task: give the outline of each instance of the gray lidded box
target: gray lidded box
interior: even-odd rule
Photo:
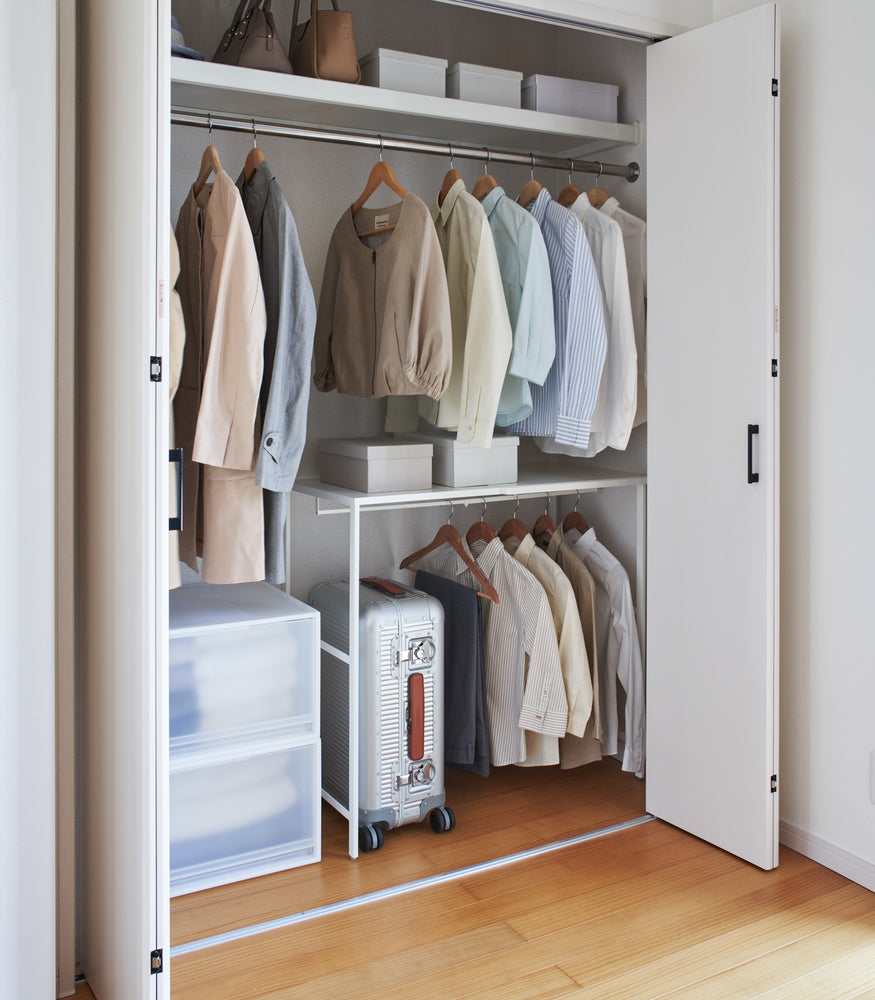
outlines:
[[[435,430],[402,435],[405,440],[427,442],[433,446],[432,479],[435,484],[453,487],[461,487],[515,483],[518,478],[518,455],[519,437],[494,433],[490,448],[459,443],[455,434]]]
[[[319,442],[319,473],[321,482],[367,493],[430,489],[432,482],[432,445],[428,443],[417,443],[386,438],[361,438],[357,439],[325,439]]]
[[[521,107],[521,72],[459,62],[448,69],[446,75],[446,97],[515,108]]]
[[[526,109],[616,123],[618,119],[618,104],[619,86],[611,84],[604,84],[536,74],[523,79],[521,91],[522,107]]]
[[[359,59],[362,75],[361,84],[385,89],[439,97],[445,97],[445,75],[449,60],[382,48],[378,48]]]

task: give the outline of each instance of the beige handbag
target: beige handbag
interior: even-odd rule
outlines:
[[[352,13],[339,11],[336,0],[332,0],[333,10],[318,11],[318,0],[311,0],[310,20],[301,25],[297,24],[300,0],[295,0],[289,51],[295,74],[348,83],[359,83],[361,78],[353,31]]]
[[[287,73],[293,73],[290,61],[277,36],[276,27],[271,10],[271,0],[240,0],[232,23],[225,33],[213,57],[214,62]]]

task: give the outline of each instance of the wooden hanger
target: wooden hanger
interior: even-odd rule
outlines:
[[[603,187],[597,187],[588,191],[587,196],[590,203],[593,207],[601,208],[611,196]]]
[[[251,181],[260,164],[264,162],[264,157],[261,151],[257,146],[257,135],[254,117],[252,121],[253,143],[253,147],[248,154],[244,164],[243,172],[244,182],[244,186],[248,185]]]
[[[498,187],[498,183],[494,177],[488,172],[491,155],[489,150],[486,148],[487,158],[484,173],[477,180],[471,192],[473,197],[480,200],[492,190]]]
[[[351,213],[354,217],[380,185],[385,184],[395,193],[402,198],[406,195],[406,191],[397,180],[390,166],[382,158],[382,145],[381,147],[380,160],[372,167],[364,189],[361,194],[351,206]]]
[[[466,540],[470,546],[475,542],[481,540],[488,542],[496,538],[495,531],[484,521],[482,520],[471,525],[466,534]]]
[[[561,191],[557,199],[558,203],[564,207],[570,208],[581,194],[580,190],[576,185],[569,183]]]
[[[510,518],[503,524],[498,533],[498,537],[503,541],[511,537],[515,537],[522,540],[528,535],[528,531],[524,524],[517,518]]]
[[[578,490],[576,501],[573,509],[565,515],[562,524],[563,532],[577,529],[583,535],[589,530],[589,526],[582,514],[578,512],[578,505],[580,501],[580,493]]]
[[[203,154],[199,173],[193,185],[193,191],[196,196],[200,193],[210,175],[214,173],[217,174],[222,169],[217,150],[215,146],[211,144],[206,147]]]
[[[482,587],[477,594],[499,604],[499,597],[497,592],[486,576],[470,555],[463,545],[460,535],[454,526],[448,523],[441,526],[432,541],[426,546],[405,558],[400,565],[400,569],[407,569],[426,555],[444,543],[448,543],[468,567]]]
[[[438,197],[438,206],[442,205],[445,198],[451,188],[462,177],[454,167],[454,161],[452,144],[448,144],[450,153],[451,166],[445,175],[443,181]]]
[[[517,200],[520,205],[525,207],[538,196],[542,189],[542,185],[534,179],[534,154],[530,154],[531,158],[531,177],[529,181],[525,182]]]

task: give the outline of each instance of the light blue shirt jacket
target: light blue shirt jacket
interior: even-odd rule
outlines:
[[[545,242],[537,223],[531,214],[507,196],[503,188],[498,186],[487,193],[481,201],[487,216],[495,245],[508,313],[513,333],[513,346],[498,406],[496,425],[504,427],[526,419],[532,412],[532,396],[529,382],[543,385],[555,357],[555,329],[550,268]]]

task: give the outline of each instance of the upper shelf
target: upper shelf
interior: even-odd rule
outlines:
[[[445,98],[426,96],[173,57],[171,61],[171,104],[174,110],[226,115],[285,124],[305,125],[398,138],[413,137],[516,152],[580,158],[639,141],[639,123],[619,124]]]

